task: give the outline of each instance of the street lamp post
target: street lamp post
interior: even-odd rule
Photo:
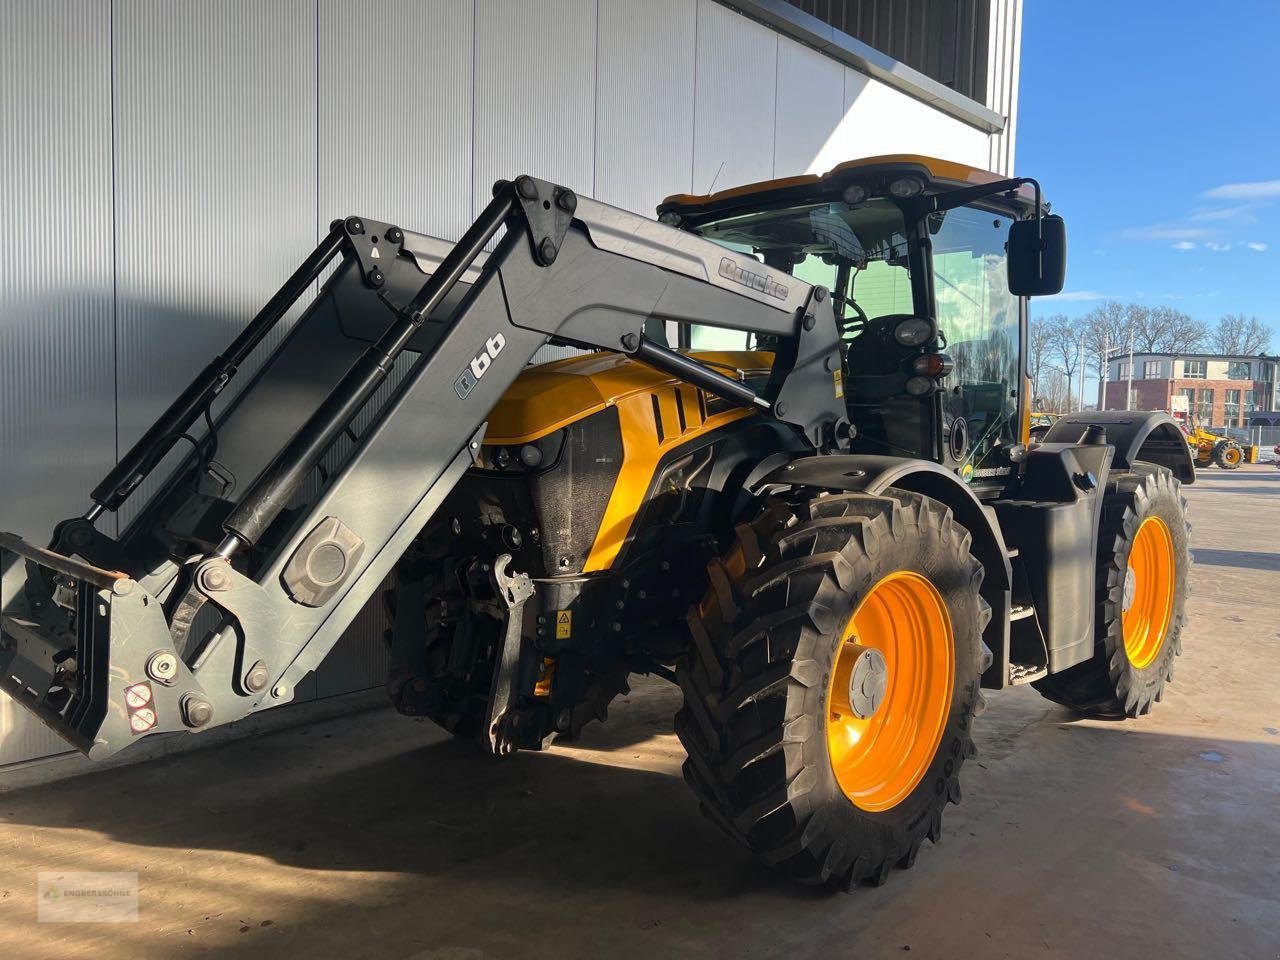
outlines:
[[[1080,370],[1079,377],[1079,390],[1078,392],[1080,412],[1084,412],[1085,406],[1084,397],[1086,364],[1085,349],[1085,334],[1082,330],[1079,343],[1078,362]]]
[[[1106,385],[1109,381],[1109,365],[1116,354],[1124,349],[1121,345],[1111,346],[1108,334],[1105,340],[1101,360],[1101,365],[1099,381],[1099,393],[1098,410],[1105,410],[1107,406],[1106,391]]]
[[[1130,332],[1128,350],[1128,378],[1126,400],[1126,411],[1133,410],[1133,399],[1132,395],[1133,389],[1134,340],[1132,329]]]

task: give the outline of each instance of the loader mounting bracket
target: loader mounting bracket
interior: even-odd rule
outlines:
[[[341,226],[356,257],[365,284],[372,289],[381,289],[386,282],[386,265],[398,256],[404,240],[403,231],[394,225],[352,216],[343,221],[334,221],[333,227]]]
[[[851,433],[843,396],[842,365],[838,329],[835,323],[831,297],[825,287],[814,286],[798,313],[794,337],[780,340],[776,348],[777,356],[765,395],[773,400],[773,413],[779,419],[799,427],[816,448],[847,449]]]
[[[503,189],[512,189],[521,207],[534,258],[542,266],[550,266],[557,258],[577,206],[577,197],[573,190],[523,174],[512,183],[499,180],[494,186],[495,197]]]
[[[92,522],[82,517],[74,517],[61,522],[56,526],[48,549],[57,554],[78,555],[94,566],[110,569],[124,569],[128,562],[125,552],[117,541],[97,530]]]

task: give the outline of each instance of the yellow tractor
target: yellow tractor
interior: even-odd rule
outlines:
[[[1226,470],[1237,470],[1244,462],[1257,463],[1257,448],[1252,445],[1243,445],[1234,438],[1218,435],[1193,422],[1187,433],[1187,440],[1197,468],[1205,468],[1214,465]]]
[[[36,542],[0,533],[0,688],[90,758],[104,759],[156,733],[203,732],[291,700],[361,610],[386,608],[390,700],[401,713],[431,720],[496,757],[578,736],[640,672],[677,683],[684,700],[673,727],[688,754],[683,774],[708,817],[767,864],[798,881],[847,888],[911,865],[959,792],[983,691],[1026,684],[1082,714],[1137,718],[1159,701],[1181,646],[1190,552],[1180,484],[1196,480],[1187,445],[1166,412],[1067,413],[1031,444],[1025,370],[1028,297],[1058,293],[1065,277],[1065,225],[1046,210],[1038,183],[922,157],[853,160],[828,172],[664,201],[654,221],[527,175],[494,184],[493,199],[455,245],[356,215],[336,222],[282,288],[89,494],[87,507]],[[529,364],[548,342],[582,351],[551,363]],[[284,335],[267,336],[303,297],[312,301]],[[252,377],[243,369],[260,343],[274,350]],[[193,449],[176,465],[165,456],[184,437]],[[108,516],[143,491],[127,523]]]
[[[1031,441],[1038,442],[1042,441],[1052,427],[1062,415],[1058,413],[1043,411],[1035,411],[1030,414],[1029,436]]]

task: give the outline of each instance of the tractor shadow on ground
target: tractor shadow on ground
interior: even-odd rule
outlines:
[[[1191,550],[1196,564],[1274,571],[1280,571],[1280,554],[1273,552],[1260,552],[1222,549],[1202,548],[1198,547]]]
[[[1230,494],[1254,497],[1266,495],[1270,496],[1280,492],[1280,488],[1270,488],[1261,485],[1249,486],[1230,486],[1205,483],[1200,479],[1197,485],[1202,486],[1206,490],[1215,493]],[[1280,479],[1280,471],[1277,471],[1277,479]]]
[[[421,723],[391,742],[404,723],[376,713],[356,731],[348,719],[175,757],[0,795],[0,813],[9,826],[90,830],[134,846],[182,851],[230,851],[309,870],[378,872],[448,880],[432,890],[444,910],[450,897],[518,896],[522,889],[550,888],[559,896],[617,890],[668,901],[709,902],[762,892],[800,902],[826,899],[828,892],[783,882],[703,818],[669,756],[649,770],[634,765],[633,751],[595,740],[600,759],[550,751],[495,761]],[[943,829],[981,859],[987,846],[1007,844],[1001,824],[1019,808],[1049,803],[1061,828],[1042,836],[1019,855],[1042,857],[1044,843],[1072,846],[1101,810],[1109,820],[1132,818],[1145,837],[1138,850],[1100,847],[1098,857],[1129,858],[1149,846],[1176,855],[1183,820],[1158,799],[1201,781],[1247,804],[1240,783],[1220,779],[1223,773],[1245,771],[1245,780],[1280,774],[1280,744],[1223,744],[1118,725],[1082,725],[1072,712],[1038,701],[1009,710],[993,706],[977,725],[979,756],[964,772],[965,806],[950,808]],[[945,844],[939,852],[926,845],[911,877],[874,892],[875,903],[912,889],[922,874],[926,891],[958,868]],[[631,727],[646,711],[665,712],[670,698],[648,694],[639,711],[619,710],[616,726]],[[90,848],[74,869],[100,869]],[[1144,767],[1141,803],[1133,770]],[[1239,880],[1250,887],[1263,880],[1256,872]],[[361,749],[368,734],[384,738]],[[1143,812],[1160,805],[1158,818]]]
[[[229,744],[198,753],[113,769],[0,796],[0,823],[95,831],[128,844],[158,849],[232,851],[300,868],[449,877],[474,890],[549,886],[564,893],[619,888],[660,897],[674,890],[691,899],[731,896],[764,886],[787,887],[702,817],[678,771],[660,772],[619,765],[632,759],[634,735],[604,737],[605,727],[590,730],[568,750],[521,753],[499,761],[481,754],[471,742],[445,738],[427,724],[415,724],[404,751],[373,750],[378,759],[365,762],[349,736],[335,735],[336,753],[325,752],[329,736],[322,725],[305,737],[295,730],[284,733],[295,749],[284,748],[275,737]],[[604,763],[581,759],[595,752],[611,755]],[[81,869],[97,869],[88,853]]]

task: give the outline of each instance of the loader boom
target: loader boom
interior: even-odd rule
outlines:
[[[828,292],[716,244],[529,177],[496,184],[494,198],[455,246],[441,257],[438,242],[356,216],[337,222],[284,286],[225,352],[204,370],[93,491],[87,513],[60,524],[47,551],[7,534],[0,542],[0,686],[90,757],[106,757],[148,733],[208,729],[292,698],[298,682],[319,664],[464,473],[479,448],[490,411],[540,347],[548,342],[625,353],[738,405],[755,407],[790,425],[815,449],[839,445],[846,412],[829,372],[840,368],[839,341]],[[669,321],[742,329],[775,339],[778,358],[763,396],[734,378],[667,348],[652,332]],[[318,296],[238,395],[226,387],[298,300],[341,257]],[[146,483],[181,436],[203,415],[213,427],[162,484]],[[94,522],[145,488],[155,492],[117,541],[97,529]],[[483,251],[505,225],[491,255]]]

